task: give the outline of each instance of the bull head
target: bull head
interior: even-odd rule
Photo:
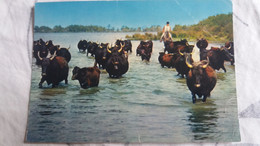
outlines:
[[[78,72],[80,69],[80,68],[76,66],[75,68],[74,66],[73,72],[72,70],[73,75],[71,79],[74,80],[78,79],[77,78]]]
[[[187,59],[188,59],[188,55],[186,58],[186,62],[185,60],[187,66],[190,68],[193,68],[193,65],[190,64]],[[205,69],[209,64],[209,58],[207,56],[207,63],[205,65],[201,65],[203,66],[201,67]]]

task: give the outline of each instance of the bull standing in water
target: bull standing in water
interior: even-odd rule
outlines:
[[[141,41],[136,50],[136,55],[140,55],[143,62],[143,60],[149,61],[150,60],[153,48],[153,43],[150,39],[149,41]]]
[[[121,76],[127,72],[129,67],[128,58],[127,54],[124,53],[123,49],[124,45],[120,45],[120,50],[119,48],[118,50],[119,46],[116,45],[110,49],[107,46],[107,53],[108,51],[107,58],[106,71],[108,72],[110,77],[117,78]]]
[[[65,80],[65,84],[69,83],[68,82],[67,78],[68,76],[68,70],[69,72],[68,64],[64,57],[58,56],[55,57],[56,53],[56,51],[53,56],[50,58],[41,58],[38,53],[38,55],[41,61],[42,59],[42,76],[41,80],[39,84],[39,87],[42,88],[42,84],[45,80],[49,86],[51,83],[53,88],[54,87],[58,85],[61,81]]]
[[[95,66],[96,67],[91,67],[85,68],[87,67],[81,68],[80,68],[76,66],[75,68],[74,66],[73,72],[72,70],[73,75],[71,79],[74,80],[78,80],[80,84],[81,87],[85,89],[92,87],[98,86],[100,77],[100,70]]]
[[[200,39],[196,44],[197,46],[200,50],[200,60],[206,60],[208,57],[210,61],[210,64],[209,64],[213,69],[218,70],[221,68],[222,69],[226,72],[225,65],[224,67],[224,62],[225,60],[233,62],[234,58],[233,55],[228,52],[227,48],[223,47],[217,48],[219,47],[211,47],[211,49],[210,50],[206,50],[206,48],[208,45],[208,41],[205,39]]]
[[[200,97],[204,96],[203,97],[202,101],[205,102],[206,102],[206,98],[210,96],[210,93],[214,88],[216,84],[217,80],[217,78],[215,70],[211,67],[209,65],[209,61],[204,60],[199,62],[193,63],[191,66],[190,62],[189,64],[186,58],[186,63],[190,70],[187,77],[186,82],[188,87],[191,92],[192,96],[192,100],[194,104],[196,101],[196,95],[198,95]]]

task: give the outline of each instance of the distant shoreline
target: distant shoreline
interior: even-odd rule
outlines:
[[[213,16],[209,16],[208,18],[201,21],[197,24],[191,25],[175,25],[170,32],[174,40],[175,39],[180,39],[195,40],[200,38],[204,38],[212,42],[222,42],[233,41],[233,28],[232,13],[227,14],[220,14]],[[162,27],[158,25],[153,25],[149,27],[142,27],[132,28],[125,26],[120,27],[122,28],[106,27],[90,25],[86,26],[80,25],[70,25],[66,27],[63,27],[59,25],[52,28],[45,26],[34,26],[34,33],[130,33],[133,35],[126,35],[125,38],[131,40],[159,40],[162,34]]]

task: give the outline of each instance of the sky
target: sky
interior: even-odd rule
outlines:
[[[202,20],[207,18],[207,17],[219,14],[227,14],[232,12],[232,4],[231,0],[143,0],[139,1],[135,0],[130,0],[126,1],[88,1],[66,2],[44,2],[36,3],[35,8],[35,25],[40,26],[47,26],[52,28],[56,25],[60,25],[63,27],[70,25],[95,25],[107,27],[110,25],[111,27],[120,28],[123,26],[134,27],[132,28],[143,27],[149,27],[153,25],[157,25],[164,26],[168,20],[171,26],[178,24],[181,25],[190,25],[195,24]]]

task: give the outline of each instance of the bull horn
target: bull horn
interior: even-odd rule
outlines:
[[[192,55],[193,55],[194,52],[193,51],[189,54]]]
[[[180,52],[180,48],[179,50],[178,48],[179,54],[183,56],[184,54]]]
[[[123,46],[120,42],[120,45],[123,47],[125,47],[125,41]]]
[[[122,45],[120,42],[121,48],[117,51],[120,52],[121,52],[123,48],[125,45],[126,44]]]
[[[56,55],[56,50],[53,55],[50,59],[51,60],[53,60],[54,59]]]
[[[47,41],[45,45],[47,46],[49,43],[49,41]]]
[[[229,48],[226,49],[230,50],[231,48],[231,44]]]
[[[186,62],[186,64],[189,68],[193,68],[193,66],[189,63],[187,59],[188,59],[188,55],[186,58],[185,64]]]
[[[40,57],[40,52],[38,50],[38,56],[40,60],[42,60],[44,59]]]
[[[206,64],[201,67],[205,69],[209,64],[209,58],[207,56],[207,64]]]
[[[109,50],[109,46],[107,46],[107,50],[110,54],[111,52],[111,50]]]
[[[71,46],[69,45],[70,46],[66,49],[69,50]]]

